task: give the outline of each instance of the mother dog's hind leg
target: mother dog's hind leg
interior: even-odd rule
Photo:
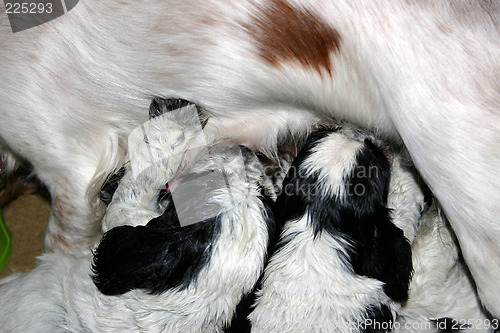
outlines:
[[[81,147],[74,145],[72,155],[62,153],[49,159],[31,159],[32,164],[37,175],[47,187],[51,195],[52,205],[48,223],[44,237],[44,251],[51,252],[77,253],[90,249],[101,237],[101,222],[104,211],[104,206],[99,200],[98,194],[105,177],[123,162],[124,153],[119,153],[118,147],[107,137],[94,137],[92,141],[100,143],[100,147]]]
[[[86,190],[83,186],[74,184],[72,177],[63,177],[51,186],[52,206],[48,224],[44,236],[44,251],[49,252],[55,252],[76,253],[90,249],[100,236],[100,223],[103,213],[101,209],[89,205],[81,204],[88,202],[86,198]]]

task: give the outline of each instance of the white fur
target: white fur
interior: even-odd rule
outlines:
[[[113,198],[113,204],[108,207],[102,225],[104,233],[117,225],[144,225],[153,218],[161,215],[161,208],[157,200],[159,191],[166,188],[167,182],[174,180],[176,176],[186,164],[192,162],[196,155],[202,153],[202,149],[208,150],[208,146],[203,146],[199,143],[205,138],[194,106],[188,106],[165,114],[146,122],[140,127],[134,130],[135,134],[130,136],[129,143],[133,148],[129,152],[130,163],[126,165],[127,171],[120,182]],[[186,152],[187,148],[200,147],[190,152]]]
[[[406,238],[413,244],[417,232],[420,227],[420,221],[421,215],[424,209],[424,200],[423,187],[426,185],[421,183],[422,181],[411,165],[406,164],[401,155],[395,155],[392,163],[391,176],[387,205],[391,210],[391,216],[395,225],[402,229]]]
[[[406,165],[399,156],[395,156],[392,167],[390,189],[388,200],[388,206],[392,209],[391,216],[395,225],[402,229],[412,245],[412,253],[414,273],[409,288],[409,298],[398,312],[398,317],[394,327],[394,332],[433,332],[437,329],[430,321],[440,318],[451,318],[454,322],[454,329],[460,329],[464,332],[492,332],[494,328],[500,327],[500,323],[486,314],[482,308],[468,270],[464,263],[460,261],[458,244],[437,203],[432,206],[428,211],[422,214],[424,200],[422,190],[423,185],[410,165]]]
[[[473,284],[469,275],[467,267],[459,259],[459,250],[450,228],[436,204],[422,216],[417,234],[412,246],[414,274],[409,290],[409,299],[398,314],[398,332],[421,332],[430,331],[429,320],[447,317],[453,319],[453,329],[460,329],[460,332],[493,332],[494,328],[500,327],[499,321],[488,316],[483,311]]]
[[[321,189],[326,192],[322,194],[344,198],[348,195],[345,192],[346,188],[344,179],[352,173],[355,166],[355,158],[357,153],[363,146],[362,142],[353,140],[342,134],[335,134],[329,136],[315,147],[310,157],[305,160],[303,166],[306,171],[306,175],[310,176],[318,172],[318,182],[328,184],[328,186],[321,186]]]
[[[264,293],[260,293],[255,309],[250,316],[252,324],[252,332],[321,332],[325,331],[346,332],[356,331],[357,325],[356,319],[363,318],[366,310],[365,306],[381,303],[391,304],[390,300],[384,293],[382,289],[383,283],[377,280],[359,276],[353,273],[351,267],[347,266],[340,256],[351,244],[342,239],[323,234],[315,240],[306,216],[297,221],[293,221],[285,229],[282,234],[284,238],[296,234],[292,241],[281,251],[274,256],[266,269],[263,287]]]
[[[273,256],[265,271],[262,289],[258,294],[255,310],[249,316],[252,323],[252,332],[356,332],[358,327],[356,320],[364,317],[367,306],[374,304],[386,304],[391,306],[391,299],[382,291],[383,283],[377,280],[357,275],[352,270],[341,257],[351,245],[345,239],[333,237],[325,232],[315,239],[307,217],[303,217],[298,220],[289,222],[281,234],[284,239],[293,236],[292,240],[283,249]]]
[[[244,27],[264,1],[251,0],[223,1],[111,1],[82,0],[68,14],[40,26],[13,35],[4,14],[0,23],[0,101],[0,135],[8,150],[29,161],[51,192],[54,204],[46,237],[46,249],[75,252],[89,248],[98,233],[102,210],[89,204],[106,175],[125,161],[127,134],[147,118],[147,106],[152,96],[183,97],[205,107],[217,120],[213,122],[213,138],[233,140],[272,152],[278,134],[303,133],[319,118],[332,116],[372,128],[385,135],[402,139],[420,172],[440,201],[458,239],[484,305],[496,316],[500,316],[500,265],[499,184],[500,154],[499,30],[500,5],[494,1],[420,1],[416,3],[402,1],[292,0],[292,7],[303,8],[336,29],[341,37],[339,54],[331,54],[331,77],[292,60],[273,66],[262,59],[255,41]]]

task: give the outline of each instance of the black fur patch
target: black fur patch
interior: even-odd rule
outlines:
[[[155,218],[148,222],[147,227],[157,230],[162,230],[181,227],[181,225],[176,210],[170,207],[174,205],[172,201],[168,207],[163,214]]]
[[[390,175],[390,165],[384,153],[369,140],[364,140],[364,146],[356,156],[356,169],[345,176],[346,197],[324,196],[322,189],[329,184],[320,184],[318,173],[307,173],[303,164],[314,152],[313,148],[335,130],[330,129],[315,132],[304,146],[292,165],[292,172],[286,177],[283,185],[284,191],[278,198],[276,204],[276,222],[280,229],[286,221],[297,219],[307,213],[315,235],[325,232],[335,235],[342,235],[354,245],[348,251],[350,257],[345,259],[352,264],[354,271],[358,274],[377,279],[385,283],[384,290],[388,296],[397,301],[405,301],[408,297],[408,288],[412,270],[411,248],[402,231],[392,223],[387,206],[387,200]],[[289,240],[281,239],[277,249],[283,247]]]
[[[170,111],[176,110],[189,105],[195,105],[200,119],[204,119],[202,109],[197,105],[189,101],[180,98],[176,99],[164,99],[159,97],[155,97],[152,101],[149,108],[149,118],[151,119]],[[206,124],[206,119],[201,122],[203,129]]]
[[[429,210],[433,203],[434,199],[433,200],[433,195],[429,187],[424,183],[425,184],[420,183],[421,185],[422,190],[424,194],[424,201],[421,214],[423,215],[425,213]]]
[[[402,230],[394,225],[389,216],[389,210],[386,206],[390,176],[390,167],[386,158],[382,151],[376,147],[369,141],[365,139],[365,147],[357,157],[357,166],[355,171],[347,182],[352,189],[348,199],[338,206],[341,219],[345,223],[344,230],[348,230],[347,234],[356,240],[357,254],[352,260],[354,270],[358,273],[385,282],[384,289],[385,293],[394,300],[401,302],[408,299],[408,288],[412,272],[411,247]],[[376,170],[374,175],[357,177],[360,167],[366,170]],[[360,194],[356,192],[355,187],[361,185],[364,190]],[[354,226],[350,231],[348,225]]]
[[[105,234],[95,253],[92,267],[94,274],[93,279],[95,284],[102,293],[108,295],[118,295],[134,289],[143,289],[154,294],[158,294],[172,288],[185,288],[196,279],[200,271],[209,261],[213,244],[219,235],[220,227],[215,218],[183,227],[172,227],[179,224],[173,205],[161,216],[152,220],[145,226],[121,226],[112,229]]]
[[[298,219],[306,213],[308,207],[316,200],[306,192],[310,190],[313,191],[317,190],[318,181],[317,177],[310,177],[306,175],[305,170],[301,166],[304,162],[311,154],[315,146],[323,139],[330,134],[333,130],[322,129],[312,133],[303,146],[290,166],[290,170],[283,181],[282,190],[277,199],[274,208],[274,213],[276,221],[276,228],[281,232],[286,222],[292,220]],[[276,250],[286,245],[287,241],[280,240]]]

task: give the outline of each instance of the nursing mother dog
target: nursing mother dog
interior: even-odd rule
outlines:
[[[368,128],[407,147],[418,169],[442,205],[458,238],[466,261],[476,282],[482,302],[493,315],[500,316],[500,150],[500,1],[310,0],[155,0],[144,2],[128,0],[81,0],[69,13],[39,26],[13,33],[3,6],[0,18],[0,133],[7,169],[12,169],[18,161],[28,162],[52,193],[53,205],[45,240],[46,250],[53,251],[78,252],[91,246],[99,236],[102,209],[96,204],[98,191],[105,178],[126,159],[128,133],[147,120],[148,105],[153,97],[182,98],[200,105],[211,120],[204,130],[208,142],[239,143],[272,156],[280,143],[304,136],[315,122],[331,118],[349,121]]]

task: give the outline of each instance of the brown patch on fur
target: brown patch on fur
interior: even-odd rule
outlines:
[[[257,43],[260,55],[263,59],[275,66],[288,61],[297,61],[304,66],[312,68],[321,74],[324,69],[331,77],[331,56],[332,52],[338,53],[340,51],[341,37],[337,31],[307,9],[294,7],[285,0],[270,0],[263,8],[259,8],[250,24],[245,26]]]

